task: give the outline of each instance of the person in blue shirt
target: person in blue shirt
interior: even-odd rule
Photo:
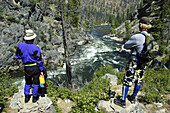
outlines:
[[[114,101],[114,103],[121,106],[125,108],[126,106],[126,96],[131,103],[135,103],[136,100],[135,99],[139,91],[140,90],[146,67],[146,63],[142,58],[138,57],[138,53],[139,55],[142,51],[144,47],[145,39],[146,37],[144,36],[148,36],[152,35],[147,32],[151,27],[150,21],[148,17],[142,17],[139,22],[139,27],[140,33],[138,33],[134,35],[124,44],[124,48],[126,49],[130,49],[131,51],[131,56],[127,65],[126,68],[123,81],[122,93],[122,97],[120,98],[116,98]],[[127,96],[129,89],[133,84],[134,82],[135,84],[135,88],[134,86],[133,94],[129,96]]]
[[[43,74],[43,66],[41,54],[41,50],[40,49],[37,45],[33,44],[34,40],[37,35],[32,31],[34,30],[29,29],[27,31],[26,29],[26,34],[24,38],[25,42],[22,42],[18,44],[16,51],[16,58],[18,59],[22,59],[22,60],[24,67],[25,77],[25,81],[26,81],[24,90],[25,98],[25,103],[27,103],[30,99],[30,89],[33,88],[32,95],[33,97],[32,102],[35,103],[39,98],[38,94],[39,82],[39,78],[40,74]]]

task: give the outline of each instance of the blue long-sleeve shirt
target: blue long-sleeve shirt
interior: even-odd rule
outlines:
[[[22,59],[23,64],[30,64],[37,63],[37,65],[42,72],[43,70],[43,65],[41,55],[41,51],[39,47],[37,45],[33,44],[28,44],[24,42],[23,43],[19,43],[17,47],[16,54],[16,58],[18,59]]]

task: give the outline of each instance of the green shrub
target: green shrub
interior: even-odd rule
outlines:
[[[167,61],[170,61],[170,52],[168,52],[168,53],[161,61],[162,64],[167,63]]]
[[[162,55],[167,54],[168,53],[168,49],[166,45],[162,44],[161,43],[159,50],[159,54]]]
[[[123,82],[123,78],[125,73],[125,69],[122,69],[122,71],[117,73],[116,74],[117,78],[118,76],[118,84],[122,84]]]
[[[3,105],[7,106],[7,101],[9,100],[5,99],[11,96],[15,93],[19,91],[18,90],[17,85],[12,84],[13,82],[13,77],[10,75],[5,73],[1,75],[0,76],[0,104],[5,104]]]
[[[73,100],[73,101],[77,104],[73,107],[71,112],[76,113],[74,112],[78,113],[82,113],[87,112],[95,113],[96,111],[95,112],[95,107],[96,107],[99,100],[108,100],[112,97],[114,97],[115,93],[110,91],[109,86],[110,86],[110,82],[108,80],[104,79],[103,79],[100,77],[95,77],[91,82],[86,85],[83,89],[79,91],[74,93]]]
[[[113,66],[106,64],[105,68],[104,66],[99,67],[99,71],[98,69],[94,74],[94,76],[101,77],[108,73],[110,74],[114,74],[112,75],[116,74],[115,70],[114,70]]]
[[[142,91],[144,91],[144,95],[143,100],[149,103],[155,102],[159,102],[163,101],[163,99],[162,95],[164,95],[166,91],[170,92],[170,70],[164,69],[165,68],[161,68],[156,70],[152,69],[147,69],[145,75],[144,75],[145,77],[143,82],[144,82],[143,84]]]
[[[48,85],[49,85],[47,88],[48,96],[50,96],[52,98],[53,104],[56,108],[57,111],[62,110],[57,106],[56,102],[57,103],[58,98],[67,99],[69,99],[73,101],[76,105],[74,106],[73,107],[71,111],[73,113],[96,113],[94,112],[98,113],[95,111],[95,107],[96,107],[99,100],[109,100],[109,99],[114,97],[115,93],[110,90],[110,83],[107,79],[103,79],[101,78],[104,74],[109,73],[114,73],[113,68],[113,67],[108,65],[105,67],[100,67],[98,71],[96,71],[95,75],[92,81],[87,84],[86,85],[85,87],[78,91],[73,93],[69,90],[66,88],[62,88],[58,87],[53,83],[50,81],[48,81]]]
[[[124,33],[119,31],[118,34],[117,32],[118,37],[123,37]]]
[[[113,34],[117,33],[116,32],[114,29],[109,33]]]

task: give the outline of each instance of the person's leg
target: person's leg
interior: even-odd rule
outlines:
[[[123,83],[122,92],[122,98],[118,99],[120,98],[115,99],[114,102],[114,103],[119,105],[123,107],[127,106],[126,105],[126,98],[129,90],[129,86],[130,88],[133,84],[135,80],[133,79],[135,79],[134,76],[135,73],[133,72],[135,72],[133,68],[134,64],[134,62],[129,62],[127,66],[126,71],[124,75]]]
[[[31,85],[25,84],[24,93],[25,95],[29,95],[30,93]]]
[[[133,104],[135,104],[136,99],[135,101],[135,99],[137,95],[137,93],[138,93],[141,86],[142,85],[138,85],[136,80],[134,90],[133,89],[133,94],[128,96],[129,97],[127,97],[129,101]]]
[[[126,101],[126,99],[129,89],[129,87],[125,85],[123,85],[122,90],[122,100]]]
[[[30,97],[29,93],[30,95],[31,83],[32,85],[31,75],[29,73],[29,68],[28,70],[26,66],[24,70],[25,70],[25,81],[26,81],[24,90],[25,98],[25,103],[27,103],[29,101]]]
[[[141,85],[136,84],[134,88],[134,91],[132,95],[135,99],[141,87]]]
[[[117,97],[114,101],[114,103],[123,107],[124,109],[126,106],[126,99],[129,89],[129,87],[125,85],[123,85],[122,90],[122,97],[118,98]]]
[[[34,66],[34,71],[35,69],[33,77],[33,86],[32,84],[33,90],[32,92],[33,96],[33,100],[32,100],[34,104],[39,98],[38,92],[39,86],[39,81],[40,71],[38,67],[36,66]]]
[[[145,72],[146,66],[144,64],[140,64],[139,63],[138,68],[139,69],[135,70],[135,74],[137,75],[137,80],[135,82],[135,86],[133,92],[134,93],[130,96],[128,98],[129,101],[134,104],[136,100],[135,99],[141,87],[142,82],[143,80],[143,76]]]
[[[33,93],[33,98],[32,102],[34,103],[39,99],[38,92],[39,85],[37,85],[33,84],[33,88],[32,95]]]

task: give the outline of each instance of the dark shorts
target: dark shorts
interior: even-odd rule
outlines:
[[[141,85],[144,77],[143,75],[144,75],[146,69],[146,65],[145,63],[139,62],[138,63],[134,61],[129,61],[126,67],[125,73],[124,76],[123,84],[130,87],[134,84],[133,83],[140,85]]]
[[[27,85],[31,85],[34,84],[38,85],[39,83],[39,76],[41,72],[39,68],[37,67],[39,66],[26,66],[24,67],[25,75],[25,80]]]

